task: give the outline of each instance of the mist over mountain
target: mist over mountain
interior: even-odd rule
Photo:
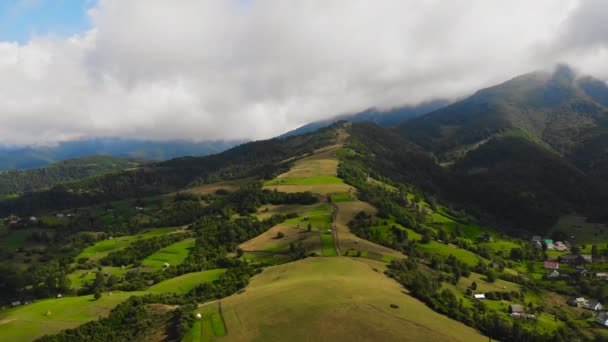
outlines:
[[[286,133],[280,137],[284,137],[313,132],[321,128],[326,127],[338,121],[361,122],[372,122],[385,127],[393,126],[415,117],[421,116],[448,105],[450,101],[443,99],[438,99],[411,106],[405,106],[384,110],[373,108],[357,113],[340,115],[324,120],[313,122]]]

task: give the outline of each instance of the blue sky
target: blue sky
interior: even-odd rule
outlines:
[[[87,15],[87,10],[95,5],[96,1],[92,0],[0,0],[0,41],[15,41],[23,44],[28,42],[32,36],[43,35],[51,33],[58,36],[65,37],[84,31],[90,27],[90,21]]]

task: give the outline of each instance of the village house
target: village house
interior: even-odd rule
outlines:
[[[588,303],[588,302],[585,298],[581,297],[577,297],[579,298],[575,298],[571,299],[568,303],[569,305],[581,308],[583,308],[587,307]]]
[[[595,311],[599,311],[603,310],[603,306],[602,305],[599,301],[595,300],[589,300],[587,306],[584,308]]]
[[[541,242],[542,240],[543,239],[539,236],[533,236],[532,238],[532,242]]]
[[[15,307],[21,305],[21,302],[19,301],[13,301],[12,303],[11,301],[11,306]]]
[[[598,272],[594,274],[595,276],[595,277],[603,279],[607,279],[608,277],[608,273],[604,272]]]
[[[556,279],[554,278],[559,278],[560,276],[559,272],[557,270],[553,270],[550,274],[547,275],[547,278]]]
[[[544,268],[546,269],[555,270],[559,269],[559,262],[549,261],[545,261],[544,264]]]
[[[605,312],[601,312],[598,316],[596,320],[596,322],[602,325],[607,326],[608,326],[608,314]]]
[[[56,214],[56,217],[59,219],[63,219],[64,218],[64,214],[60,213]]]
[[[514,314],[523,314],[524,312],[524,306],[520,304],[511,304],[509,307],[509,313]]]
[[[590,263],[592,262],[592,256],[588,254],[582,254],[578,255],[570,254],[568,255],[564,255],[559,258],[562,263],[574,264],[579,263],[580,259],[581,260],[585,262]]]
[[[478,300],[486,299],[485,294],[474,294],[474,298]]]
[[[566,252],[568,250],[568,246],[562,242],[560,241],[556,241],[554,245],[555,246],[555,250],[561,252]]]

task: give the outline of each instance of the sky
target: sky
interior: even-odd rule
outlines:
[[[608,74],[608,0],[525,0],[499,1],[477,0],[376,0],[232,0],[218,1],[186,0],[7,0],[0,1],[0,144],[47,144],[63,140],[107,136],[162,140],[167,139],[267,139],[307,123],[339,114],[357,112],[371,107],[388,108],[440,98],[456,99],[529,71],[552,68],[556,63],[568,63],[581,72],[607,81]]]

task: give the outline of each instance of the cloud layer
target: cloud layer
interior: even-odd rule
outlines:
[[[390,107],[437,98],[455,98],[531,70],[550,67],[557,62],[568,62],[582,71],[604,79],[608,79],[608,27],[603,19],[608,17],[608,3],[604,1],[553,0],[494,2],[481,0],[435,1],[392,1],[342,0],[296,1],[102,0],[90,13],[94,29],[66,39],[50,35],[33,37],[26,45],[0,41],[0,144],[38,144],[90,136],[122,136],[153,139],[194,139],[268,138],[308,122],[342,113],[359,111],[372,106]]]

